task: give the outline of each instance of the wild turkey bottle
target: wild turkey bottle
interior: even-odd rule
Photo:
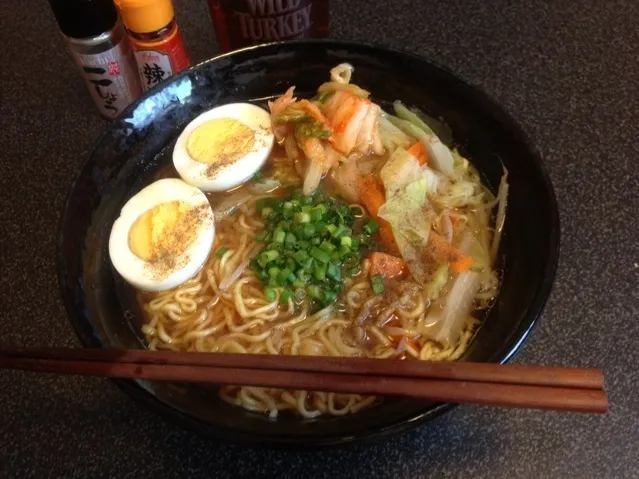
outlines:
[[[323,38],[329,35],[329,0],[208,0],[212,18],[221,51],[225,52],[256,44],[300,39],[305,38]]]

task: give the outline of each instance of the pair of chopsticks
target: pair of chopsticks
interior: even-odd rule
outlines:
[[[488,363],[444,362],[383,359],[208,353],[105,349],[22,349],[0,350],[0,368],[32,371],[109,377],[267,387],[272,388],[351,393],[367,395],[408,397],[440,402],[467,403],[508,407],[595,413],[605,413],[608,409],[608,399],[603,387],[603,374],[599,369],[492,364]]]

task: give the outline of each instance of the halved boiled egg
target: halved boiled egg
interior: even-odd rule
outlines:
[[[205,194],[198,189],[178,179],[161,179],[144,188],[127,202],[122,209],[119,218],[114,222],[109,239],[109,252],[112,263],[123,278],[137,288],[147,291],[160,291],[172,288],[193,277],[204,264],[211,250],[215,232],[213,211]]]
[[[206,191],[226,191],[243,183],[255,174],[263,165],[267,159],[273,146],[274,137],[271,125],[270,113],[255,105],[244,103],[235,103],[218,107],[202,114],[188,124],[179,137],[173,151],[173,163],[181,178],[188,183]]]

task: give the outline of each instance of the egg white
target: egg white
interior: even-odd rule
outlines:
[[[113,266],[125,280],[137,288],[147,291],[161,291],[175,287],[194,276],[204,264],[212,248],[215,232],[213,211],[205,194],[198,189],[178,179],[162,179],[151,184],[132,197],[123,207],[119,218],[114,222],[109,239],[109,253]],[[137,256],[130,250],[128,240],[130,230],[136,220],[147,211],[159,204],[172,201],[182,201],[194,207],[209,206],[198,222],[194,239],[186,249],[176,257],[176,262],[181,267],[162,277],[158,278],[152,264],[145,261]]]
[[[218,107],[202,114],[189,123],[179,136],[173,151],[173,163],[179,175],[184,181],[205,191],[226,191],[243,183],[253,176],[264,164],[272,150],[274,139],[270,115],[267,111],[257,106],[246,103],[234,103]],[[214,169],[214,173],[207,173],[211,165],[206,164],[193,160],[187,151],[187,141],[192,132],[199,126],[211,120],[220,118],[230,118],[239,121],[248,127],[254,132],[255,140],[251,149],[247,154],[233,162]]]

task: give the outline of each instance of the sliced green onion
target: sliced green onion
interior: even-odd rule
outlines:
[[[296,222],[301,223],[309,223],[311,220],[310,213],[300,212],[294,215],[294,218]]]
[[[291,224],[290,222],[283,220],[277,223],[277,229],[279,229],[286,232],[290,230]]]
[[[273,234],[273,241],[276,243],[283,243],[285,239],[286,235],[286,233],[282,230],[281,229],[277,229]]]
[[[332,224],[329,224],[325,226],[325,230],[332,236],[337,230],[337,226],[336,226]]]
[[[282,247],[283,246],[279,243],[273,242],[266,245],[265,249],[268,250],[273,250],[279,253]]]
[[[261,253],[259,257],[258,262],[262,267],[266,266],[266,264],[278,258],[280,254],[276,251],[272,250],[268,250]]]
[[[332,234],[332,237],[337,238],[338,238],[343,235],[346,231],[346,229],[343,225],[339,225]]]
[[[281,271],[279,267],[278,267],[275,266],[268,269],[268,276],[271,277],[277,277]]]
[[[318,300],[322,300],[324,298],[324,294],[323,290],[320,286],[316,285],[307,285],[306,288],[306,292],[310,297]]]
[[[219,258],[222,258],[224,255],[228,250],[228,248],[226,247],[221,247],[216,251],[215,255]]]
[[[328,265],[326,273],[328,277],[336,281],[341,281],[341,271],[339,267],[335,264],[331,262]]]
[[[287,282],[291,282],[295,280],[295,276],[290,269],[286,268],[282,270],[281,270],[277,276],[277,280],[281,285],[285,285]]]
[[[292,218],[294,214],[294,210],[292,209],[284,209],[282,212],[282,217],[287,220]]]
[[[308,283],[311,279],[311,275],[308,269],[301,269],[301,268],[296,271],[297,281],[300,281],[304,283]]]
[[[332,291],[326,291],[324,294],[323,304],[329,304],[336,300],[337,294],[337,293]]]
[[[312,257],[309,256],[304,262],[301,266],[306,270],[308,271],[310,270],[312,266],[314,261]]]
[[[330,255],[326,252],[319,248],[315,246],[311,248],[310,253],[312,257],[323,263],[328,263],[330,259]]]
[[[277,295],[276,290],[272,287],[268,286],[264,288],[264,293],[265,299],[268,301],[274,301]]]
[[[293,295],[293,293],[288,289],[284,289],[281,294],[279,300],[280,304],[284,305],[288,304],[289,299],[291,299]]]
[[[324,215],[326,214],[327,208],[322,204],[321,204],[311,209],[310,213],[312,222],[313,221],[317,221],[321,220]]]
[[[285,242],[286,245],[289,246],[293,246],[297,241],[297,239],[295,235],[291,233],[286,233]]]
[[[295,252],[292,256],[295,261],[301,266],[303,266],[306,262],[308,260],[309,256],[307,252],[302,250],[300,250]]]
[[[310,238],[314,236],[316,232],[316,227],[312,224],[308,223],[303,225],[303,237],[306,238]]]
[[[349,216],[350,214],[350,207],[345,205],[344,205],[337,208],[338,213],[343,217]]]
[[[345,257],[351,253],[351,248],[347,247],[349,246],[341,245],[338,251],[339,257],[341,259],[345,258]]]
[[[322,234],[325,232],[326,224],[326,223],[322,221],[317,221],[319,222],[314,223],[314,228],[316,233],[318,234]]]
[[[267,281],[268,277],[267,273],[264,270],[257,262],[258,261],[253,260],[251,263],[251,268],[254,274],[259,280],[263,282]]]
[[[376,221],[371,219],[364,224],[363,229],[367,234],[371,235],[377,233],[379,230],[379,225]]]
[[[249,263],[253,273],[264,285],[264,298],[279,298],[282,305],[287,304],[290,298],[298,304],[308,297],[314,300],[316,305],[326,305],[335,300],[342,288],[343,277],[358,274],[360,267],[359,247],[370,243],[370,231],[374,231],[377,226],[375,222],[366,222],[366,227],[362,234],[353,236],[352,228],[356,217],[366,216],[363,208],[357,205],[349,206],[318,192],[313,196],[306,196],[296,189],[284,198],[267,197],[256,200],[256,208],[266,220],[266,228],[254,237],[265,245],[261,252]]]
[[[330,253],[331,252],[335,249],[335,245],[325,240],[320,243],[319,248],[322,249],[322,250]]]
[[[304,227],[307,225],[305,224],[303,225],[296,225],[293,229],[292,227],[291,232],[293,232],[297,238],[303,238],[304,236]]]
[[[316,280],[321,282],[325,279],[327,271],[327,265],[323,263],[319,263],[313,266],[313,275]]]
[[[376,275],[375,275],[370,278],[371,287],[375,295],[380,295],[384,293],[385,289],[385,284],[384,277],[380,274]]]
[[[296,269],[297,265],[293,258],[289,257],[286,261],[286,267],[292,271]],[[289,254],[291,253],[289,252],[288,252]]]

